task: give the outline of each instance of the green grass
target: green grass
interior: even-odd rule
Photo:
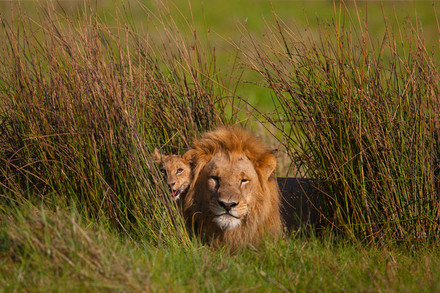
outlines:
[[[204,3],[189,1],[136,3],[129,1],[112,6],[63,2],[64,10],[52,2],[32,8],[30,3],[13,4],[13,10],[3,9],[7,4],[1,1],[0,86],[0,286],[6,291],[258,291],[372,291],[395,292],[425,290],[431,292],[440,290],[438,241],[439,231],[439,137],[438,116],[439,100],[438,27],[434,9],[429,2],[408,2],[335,5],[331,2],[273,1],[274,13],[268,1],[233,1]],[[175,205],[169,200],[162,176],[149,155],[156,146],[168,153],[183,153],[198,134],[222,124],[238,124],[257,129],[264,138],[272,136],[261,131],[266,126],[276,139],[270,143],[286,146],[287,159],[279,164],[295,170],[297,174],[321,179],[328,189],[323,214],[328,221],[317,236],[310,230],[281,240],[268,240],[258,248],[247,247],[231,254],[222,249],[216,250],[190,238]]]
[[[380,241],[389,240],[407,242],[423,240],[436,242],[440,234],[438,196],[440,189],[440,167],[438,112],[440,105],[439,93],[440,75],[438,59],[440,55],[439,47],[425,41],[424,31],[410,22],[398,27],[399,35],[394,35],[395,29],[386,24],[387,32],[379,42],[373,37],[357,14],[348,15],[340,13],[341,18],[322,25],[318,35],[311,33],[302,33],[279,20],[278,25],[271,25],[272,32],[263,40],[251,39],[241,50],[251,68],[259,73],[280,104],[277,108],[275,116],[265,115],[283,135],[285,148],[302,168],[300,174],[321,180],[327,195],[323,212],[327,222],[349,235],[369,241]]]
[[[57,13],[66,13],[69,18],[74,18],[83,13],[85,9],[95,10],[106,25],[112,27],[117,27],[126,22],[140,34],[154,36],[163,29],[161,22],[163,18],[170,19],[183,34],[190,36],[195,28],[199,38],[204,42],[208,42],[215,48],[218,70],[227,75],[232,73],[234,78],[242,77],[245,81],[261,84],[258,76],[249,71],[231,71],[232,65],[239,54],[229,42],[234,42],[238,44],[246,37],[246,29],[250,31],[254,37],[261,38],[270,33],[267,29],[267,25],[275,21],[274,13],[291,27],[298,28],[298,31],[318,34],[319,22],[326,22],[339,17],[339,11],[343,19],[350,13],[352,22],[357,22],[356,13],[364,21],[372,39],[380,42],[387,28],[386,22],[393,28],[396,35],[400,33],[397,28],[409,20],[423,28],[425,39],[428,45],[436,44],[439,28],[435,15],[440,15],[440,4],[430,1],[375,1],[359,3],[352,1],[346,1],[344,6],[330,1],[291,1],[245,0],[241,1],[227,0],[223,1],[219,0],[206,2],[198,0],[182,0],[166,1],[152,0],[144,1],[129,0],[112,2],[100,1],[84,6],[82,1],[62,1],[53,5]],[[8,21],[17,20],[19,12],[37,19],[41,7],[44,7],[44,1],[36,1],[37,5],[31,1],[20,2],[21,12],[16,2],[7,2],[0,2],[1,15]],[[270,92],[264,90],[259,86],[243,85],[238,90],[238,95],[264,111],[273,111],[272,99],[269,98]]]
[[[86,12],[79,21],[58,13],[49,3],[46,13],[39,14],[38,24],[26,16],[21,16],[16,24],[4,22],[2,33],[3,38],[0,70],[2,74],[1,87],[1,125],[0,172],[1,184],[11,200],[34,200],[38,198],[56,202],[81,206],[85,214],[133,236],[158,241],[161,235],[174,230],[167,239],[176,236],[179,242],[186,238],[170,227],[179,227],[179,218],[167,216],[165,207],[171,203],[164,201],[161,176],[149,155],[155,147],[161,147],[168,152],[178,153],[189,147],[191,137],[228,120],[223,109],[228,106],[223,98],[225,92],[209,49],[202,48],[196,36],[190,39],[178,33],[172,24],[163,23],[163,28],[171,31],[154,42],[126,27],[110,27],[105,25],[94,12]],[[172,221],[176,225],[166,225],[165,221]]]
[[[434,292],[440,289],[440,265],[438,248],[407,250],[361,246],[341,240],[294,236],[287,240],[277,242],[269,241],[257,250],[246,248],[232,254],[219,250],[214,250],[196,243],[189,249],[176,246],[153,246],[142,241],[134,241],[116,234],[94,222],[88,222],[76,211],[59,209],[54,212],[43,207],[19,207],[19,212],[11,210],[9,214],[1,216],[0,240],[2,244],[0,251],[0,285],[6,291],[82,291],[86,290],[143,292],[182,291],[197,291],[206,292],[229,291],[235,292],[252,291],[256,292],[317,291],[338,292],[342,291],[409,292]]]

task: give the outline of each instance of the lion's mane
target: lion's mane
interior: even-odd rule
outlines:
[[[279,193],[274,171],[276,164],[276,158],[265,146],[262,142],[249,132],[238,128],[224,127],[219,129],[206,133],[199,139],[195,140],[191,148],[184,156],[191,164],[193,179],[186,196],[183,208],[185,219],[190,229],[198,234],[206,241],[212,242],[216,245],[226,245],[234,247],[250,243],[255,245],[263,237],[268,234],[279,235],[282,230],[279,205]],[[237,156],[246,156],[251,162],[258,176],[258,182],[252,184],[259,184],[258,191],[251,195],[255,199],[253,204],[248,207],[248,215],[241,225],[234,229],[224,231],[213,223],[213,215],[207,207],[206,198],[210,197],[203,181],[207,179],[203,175],[205,165],[218,153],[225,154],[230,157]]]

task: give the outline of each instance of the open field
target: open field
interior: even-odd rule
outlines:
[[[337,3],[329,1],[182,1],[110,2],[0,2],[0,111],[0,287],[7,291],[184,291],[335,291],[434,292],[440,290],[439,242],[440,232],[440,46],[439,3],[420,1]],[[223,249],[216,250],[189,237],[183,221],[169,198],[166,185],[150,154],[156,146],[166,153],[184,153],[198,135],[219,125],[233,124],[256,131],[271,148],[280,148],[278,175],[318,178],[323,184],[322,226],[298,231],[283,239],[268,239],[261,247],[246,247],[232,254]]]

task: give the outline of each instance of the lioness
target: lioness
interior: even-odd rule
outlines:
[[[206,133],[202,138],[195,140],[191,148],[183,157],[191,163],[193,178],[184,201],[183,212],[188,225],[194,228],[206,241],[211,241],[215,244],[226,244],[232,247],[250,243],[254,244],[266,234],[279,235],[282,229],[279,206],[279,197],[276,180],[273,173],[276,166],[276,158],[255,136],[245,130],[233,128],[222,128]]]
[[[190,165],[182,156],[178,155],[167,155],[161,154],[156,147],[153,153],[153,157],[160,166],[161,170],[166,178],[167,184],[170,190],[172,199],[176,201],[185,194],[190,184],[191,180],[191,169]]]

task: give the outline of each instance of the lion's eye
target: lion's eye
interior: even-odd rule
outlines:
[[[241,179],[240,184],[243,185],[249,182],[249,180],[247,179]]]
[[[161,173],[166,174],[166,170],[162,168],[160,170]]]
[[[219,185],[219,180],[220,180],[218,176],[210,176],[209,179],[209,184],[210,188],[217,189],[218,189]]]
[[[178,168],[176,172],[176,174],[180,174],[184,171],[183,170],[182,168]]]

